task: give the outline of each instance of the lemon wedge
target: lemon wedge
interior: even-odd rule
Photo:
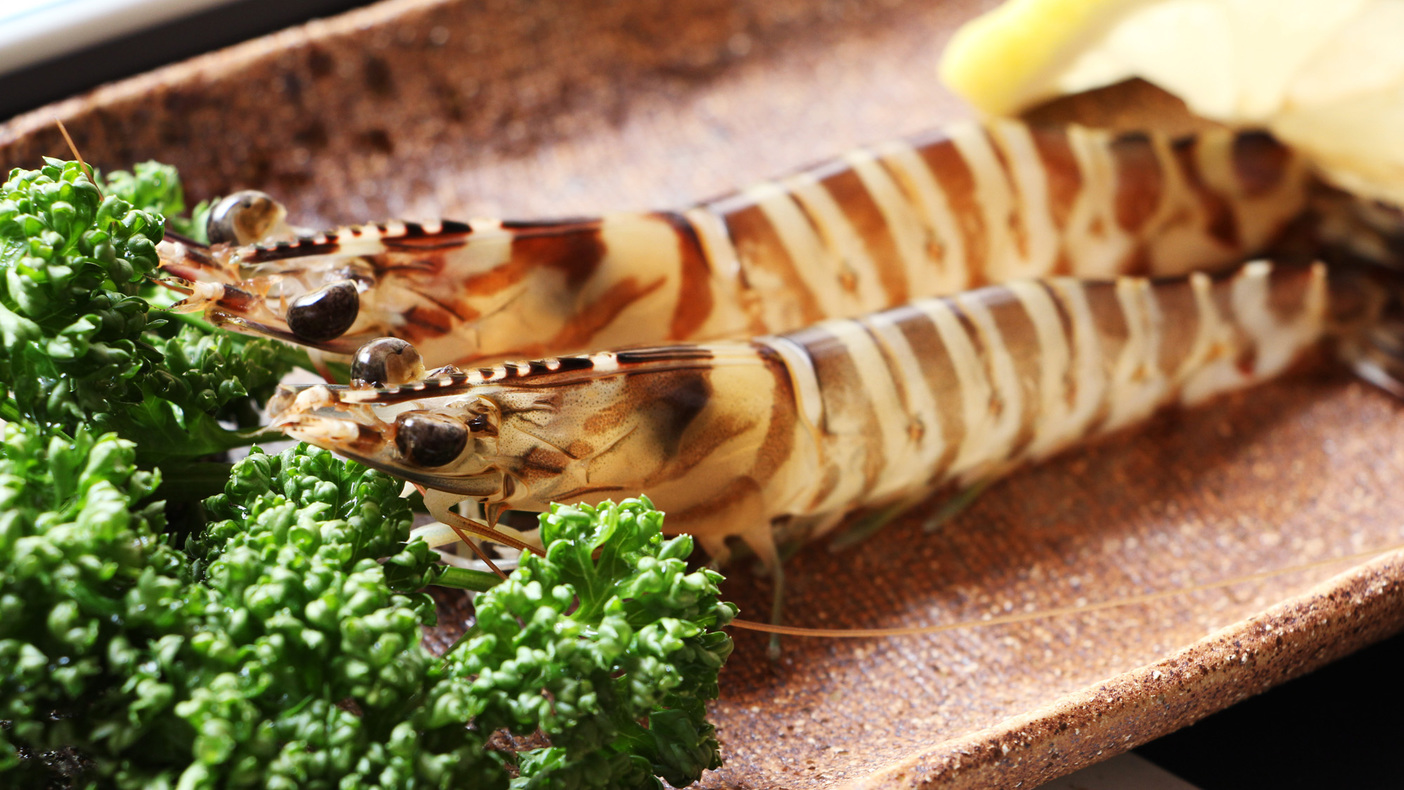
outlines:
[[[1178,95],[1196,114],[1232,125],[1266,127],[1311,158],[1328,178],[1351,191],[1404,205],[1404,43],[1404,3],[1397,0],[1012,0],[957,31],[942,58],[941,74],[948,84],[980,110],[993,115],[1012,115],[1048,99],[1140,77]]]

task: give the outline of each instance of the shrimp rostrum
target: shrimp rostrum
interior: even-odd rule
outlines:
[[[451,367],[426,374],[404,341],[381,341],[364,350],[353,367],[358,385],[284,388],[269,407],[275,425],[291,435],[395,474],[424,487],[430,511],[446,522],[485,534],[501,509],[544,510],[551,501],[593,501],[645,493],[667,512],[669,530],[693,534],[713,556],[725,557],[730,539],[739,538],[777,570],[776,544],[824,535],[856,511],[895,510],[920,501],[945,484],[967,489],[1081,440],[1139,422],[1163,405],[1195,403],[1278,374],[1323,340],[1360,373],[1400,394],[1404,368],[1404,321],[1397,273],[1352,267],[1294,266],[1255,262],[1229,273],[1158,279],[1124,277],[1099,283],[1060,277],[992,286],[754,340],[633,348],[460,371]],[[449,510],[462,499],[483,505],[489,525],[474,524]]]
[[[390,223],[311,233],[288,226],[282,206],[259,193],[236,193],[219,205],[210,218],[211,247],[175,240],[160,245],[167,284],[186,293],[183,309],[200,310],[214,323],[346,355],[374,337],[395,336],[412,343],[429,365],[550,356],[631,345],[699,341],[790,332],[824,319],[852,317],[992,283],[1059,275],[1103,279],[1119,275],[1163,276],[1230,267],[1280,243],[1303,215],[1318,186],[1302,159],[1263,133],[1216,130],[1177,139],[1154,133],[1113,134],[1076,127],[1036,127],[1010,120],[957,125],[922,138],[859,149],[827,163],[678,211],[623,213],[569,220]]]

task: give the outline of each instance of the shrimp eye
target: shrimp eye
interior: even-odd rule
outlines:
[[[498,432],[496,427],[486,414],[480,414],[471,418],[467,424],[468,429],[474,434],[479,434],[489,436],[496,436]]]
[[[285,208],[268,194],[254,190],[244,190],[233,193],[219,201],[209,213],[206,230],[210,244],[227,243],[245,245],[263,240],[273,228],[277,226],[286,214]]]
[[[386,337],[370,341],[359,348],[354,357],[351,366],[351,379],[353,384],[375,386],[397,386],[419,380],[426,375],[422,359],[414,347],[402,339]]]
[[[286,320],[290,331],[301,340],[312,342],[328,341],[339,337],[353,325],[359,313],[359,296],[355,283],[349,280],[341,280],[309,292],[293,300],[287,309]]]
[[[427,413],[404,413],[396,419],[395,443],[402,457],[408,462],[421,467],[439,467],[452,462],[467,446],[468,430],[463,423],[451,417]]]

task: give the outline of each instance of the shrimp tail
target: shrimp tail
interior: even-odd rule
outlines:
[[[1313,251],[1332,265],[1366,263],[1404,271],[1404,210],[1391,204],[1342,191],[1323,184],[1318,186],[1305,219],[1311,226],[1310,237]]]
[[[1336,354],[1361,378],[1398,398],[1404,399],[1404,269],[1396,265],[1384,265],[1339,267],[1335,276],[1347,280],[1341,290],[1353,289],[1356,299],[1364,300],[1337,322],[1341,325]]]
[[[1333,291],[1347,295],[1338,300],[1333,312],[1337,356],[1361,378],[1398,398],[1404,398],[1404,208],[1320,184],[1313,197],[1310,214],[1317,252],[1331,266]]]

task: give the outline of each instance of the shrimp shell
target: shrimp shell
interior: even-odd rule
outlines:
[[[430,365],[559,355],[604,348],[785,333],[829,318],[849,318],[924,298],[1017,279],[1063,275],[1079,277],[1168,276],[1232,266],[1280,241],[1303,215],[1317,186],[1300,158],[1263,133],[1217,130],[1177,139],[1151,132],[1114,135],[1078,127],[1039,127],[1011,121],[955,125],[921,138],[856,149],[830,162],[679,211],[624,213],[570,220],[391,223],[270,239],[266,244],[202,249],[174,241],[160,247],[169,283],[189,293],[183,308],[204,311],[210,321],[347,355],[372,337],[395,336],[413,343]],[[309,309],[304,301],[331,287],[358,295],[347,315]],[[281,216],[264,224],[284,233]]]
[[[924,300],[855,319],[833,319],[796,332],[750,340],[624,349],[462,371],[446,369],[395,387],[318,386],[283,389],[270,406],[273,424],[288,434],[403,477],[427,489],[426,502],[441,519],[458,500],[476,499],[491,516],[502,509],[544,510],[551,501],[596,501],[645,493],[669,514],[668,529],[692,534],[715,556],[726,556],[728,539],[739,537],[774,567],[777,543],[823,536],[854,511],[903,510],[945,485],[968,489],[1087,439],[1136,424],[1168,404],[1192,405],[1277,375],[1327,337],[1358,370],[1374,364],[1398,381],[1404,369],[1397,281],[1345,267],[1276,265],[1259,260],[1228,274],[1091,282],[1068,278],[1023,281]]]

